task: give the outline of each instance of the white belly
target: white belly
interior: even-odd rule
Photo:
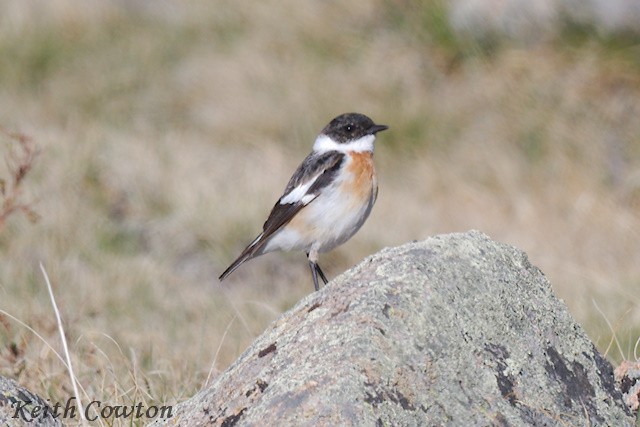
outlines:
[[[262,253],[280,250],[288,251],[297,250],[327,252],[344,243],[356,233],[368,217],[375,201],[377,186],[375,175],[366,181],[367,188],[360,191],[344,191],[354,183],[352,174],[346,172],[343,179],[338,179],[328,187],[324,189],[320,195],[302,210],[286,225],[272,237],[265,247]]]

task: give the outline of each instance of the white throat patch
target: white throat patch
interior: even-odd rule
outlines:
[[[313,147],[313,151],[319,153],[330,151],[336,151],[345,153],[348,152],[374,152],[374,147],[375,135],[371,134],[370,135],[366,135],[358,139],[347,143],[341,144],[337,142],[325,135],[319,135],[315,141]]]

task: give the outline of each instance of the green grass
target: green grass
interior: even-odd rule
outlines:
[[[640,84],[634,39],[625,43],[567,35],[530,48],[506,42],[459,40],[448,26],[443,1],[421,5],[383,0],[342,4],[264,3],[247,8],[231,2],[193,3],[191,9],[122,9],[116,3],[68,10],[55,1],[44,11],[21,5],[26,16],[38,17],[38,26],[19,19],[0,29],[0,126],[30,135],[42,151],[24,182],[21,195],[42,218],[35,224],[16,212],[0,231],[0,308],[31,326],[55,349],[60,349],[55,321],[38,264],[42,260],[50,276],[66,328],[78,378],[89,398],[166,403],[184,399],[203,386],[211,368],[215,378],[278,315],[312,290],[304,254],[271,254],[243,266],[222,285],[215,278],[255,235],[298,162],[309,152],[314,137],[330,118],[345,111],[360,111],[391,127],[376,143],[380,196],[369,221],[350,242],[320,260],[331,278],[381,248],[445,232],[481,229],[497,240],[521,247],[549,278],[557,291],[603,352],[616,334],[626,355],[638,332],[640,277],[638,172],[640,167]],[[12,377],[46,397],[66,400],[71,388],[65,369],[38,337],[14,320],[0,314],[0,374]],[[606,325],[624,316],[631,320],[613,331]],[[7,153],[12,143],[5,138],[0,141],[0,153]],[[0,161],[0,179],[8,176],[5,163]],[[618,351],[607,352],[613,362],[622,359]]]

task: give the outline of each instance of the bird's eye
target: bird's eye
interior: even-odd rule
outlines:
[[[344,130],[347,132],[351,132],[353,130],[353,126],[349,124],[349,125],[344,126]]]

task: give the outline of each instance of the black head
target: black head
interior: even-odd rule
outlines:
[[[342,144],[357,140],[367,135],[374,135],[378,132],[388,129],[388,126],[375,124],[370,118],[365,115],[357,113],[346,113],[336,117],[322,130],[321,134],[326,135],[336,142]]]

